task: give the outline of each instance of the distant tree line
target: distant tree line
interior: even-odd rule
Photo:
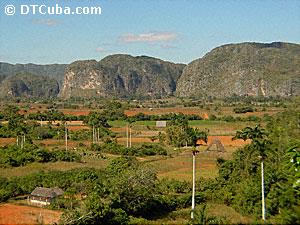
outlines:
[[[32,144],[25,143],[22,147],[15,145],[11,145],[3,147],[0,147],[0,167],[15,167],[24,166],[30,163],[39,162],[43,163],[48,162],[63,161],[72,162],[76,161],[77,162],[81,161],[81,157],[78,153],[62,150],[55,150],[51,151],[37,146]]]
[[[98,152],[103,153],[107,153],[119,155],[130,156],[143,156],[162,155],[167,155],[167,150],[160,145],[158,144],[144,143],[144,144],[131,147],[123,147],[125,146],[119,144],[114,140],[108,139],[102,144],[96,144],[92,145],[91,149]]]

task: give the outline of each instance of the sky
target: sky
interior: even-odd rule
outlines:
[[[214,48],[224,44],[246,42],[267,42],[282,41],[300,44],[300,0],[207,0],[57,0],[1,0],[0,7],[0,61],[12,63],[34,63],[38,64],[69,63],[78,60],[94,59],[98,61],[108,55],[115,54],[146,55],[178,63],[188,63],[203,56]],[[43,5],[43,10],[56,5],[63,7],[68,7],[72,10],[78,7],[101,7],[101,15],[56,15],[33,13],[33,9],[28,10],[24,5]],[[14,5],[16,10],[14,15],[5,15],[7,5]],[[23,6],[23,14],[20,13]]]

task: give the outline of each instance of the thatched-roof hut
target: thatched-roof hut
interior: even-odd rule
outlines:
[[[29,197],[29,200],[31,204],[44,205],[48,205],[56,198],[63,195],[64,193],[62,189],[58,188],[52,188],[36,187],[32,192]]]

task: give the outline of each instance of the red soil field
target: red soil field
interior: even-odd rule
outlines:
[[[16,143],[16,139],[14,138],[0,138],[0,146],[4,146],[9,144]]]
[[[87,115],[89,114],[91,110],[86,109],[80,110],[74,110],[76,109],[72,110],[69,109],[65,110],[58,110],[64,113],[65,114],[78,116],[83,115]]]
[[[111,127],[110,130],[114,132],[126,132],[126,127]]]
[[[86,130],[91,129],[87,126],[73,125],[72,126],[68,126],[68,130],[74,131],[86,129]]]
[[[152,140],[149,138],[145,138],[139,137],[141,138],[131,138],[132,143],[147,143],[151,142],[152,144]],[[124,138],[117,138],[117,141],[122,143],[126,143],[126,137]],[[156,142],[158,142],[158,140],[153,141]]]
[[[250,141],[249,140],[245,141],[241,140],[242,139],[232,140],[233,136],[208,136],[208,142],[207,144],[201,140],[196,143],[199,144],[204,145],[208,145],[215,139],[219,139],[224,146],[230,146],[237,147],[245,145],[250,143]]]
[[[40,208],[28,206],[22,206],[10,204],[2,204],[4,205],[0,205],[0,224],[33,224],[45,224],[49,224],[58,223],[62,212]]]
[[[46,140],[38,141],[34,141],[37,143],[41,143],[45,145],[46,147],[53,146],[63,146],[65,145],[65,141],[63,140],[47,139]],[[91,142],[89,141],[72,141],[68,140],[68,147],[73,148],[77,147],[80,142],[85,144],[86,145],[90,145]]]

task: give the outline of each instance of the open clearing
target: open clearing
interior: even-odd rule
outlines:
[[[58,211],[40,208],[37,207],[25,206],[10,204],[3,204],[1,205],[0,206],[0,224],[51,224],[58,223],[62,212]]]

